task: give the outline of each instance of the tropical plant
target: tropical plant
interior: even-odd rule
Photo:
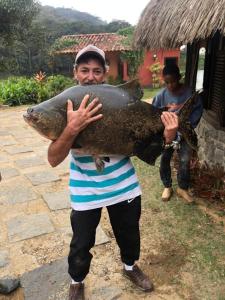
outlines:
[[[161,85],[161,73],[163,66],[159,63],[161,62],[157,62],[155,63],[148,67],[148,68],[152,75],[152,84],[153,88],[159,88]]]

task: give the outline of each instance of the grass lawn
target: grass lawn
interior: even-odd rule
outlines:
[[[143,99],[149,99],[154,97],[161,89],[161,88],[154,89],[152,88],[144,88],[144,94]]]
[[[223,223],[218,223],[196,205],[186,205],[175,193],[170,202],[165,203],[161,201],[161,193],[163,188],[159,176],[159,159],[155,166],[149,166],[136,158],[132,158],[136,168],[143,192],[142,199],[142,216],[141,220],[142,242],[142,265],[146,267],[146,271],[149,270],[149,274],[158,289],[162,287],[169,286],[183,299],[188,300],[225,300],[225,236]],[[174,186],[176,190],[176,178],[173,178]],[[168,296],[161,299],[172,299]]]

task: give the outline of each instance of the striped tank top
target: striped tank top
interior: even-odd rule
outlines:
[[[141,195],[141,189],[133,166],[129,157],[118,155],[110,156],[109,162],[105,162],[105,167],[103,171],[99,173],[96,169],[96,166],[92,156],[76,154],[74,151],[71,151],[70,176],[70,180],[69,184],[71,203],[72,208],[76,210],[88,210],[112,205]]]

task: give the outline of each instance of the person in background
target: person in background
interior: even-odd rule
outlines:
[[[129,157],[125,157],[121,155],[110,156],[106,162],[104,170],[100,173],[96,170],[95,164],[91,154],[80,154],[71,148],[74,140],[81,130],[82,130],[92,122],[97,122],[103,117],[100,112],[101,105],[96,98],[88,104],[89,95],[86,95],[82,101],[78,110],[74,111],[72,102],[68,99],[67,116],[67,125],[60,137],[55,141],[50,144],[48,151],[48,162],[54,167],[61,163],[70,153],[71,160],[70,169],[70,181],[69,185],[71,197],[71,224],[73,232],[68,259],[69,268],[68,271],[72,280],[69,292],[69,300],[85,300],[84,280],[89,271],[92,255],[89,250],[94,246],[95,242],[96,229],[100,221],[101,213],[103,207],[107,208],[111,225],[118,245],[120,249],[120,253],[123,266],[123,274],[133,282],[140,289],[145,292],[149,292],[153,290],[153,285],[149,278],[143,272],[135,262],[139,259],[140,251],[140,240],[139,223],[141,212],[141,189],[133,166]],[[107,68],[105,58],[105,53],[100,49],[92,45],[88,45],[77,53],[74,70],[74,77],[80,85],[101,84],[105,82],[107,73]],[[164,134],[166,142],[172,141],[175,137],[178,126],[178,119],[175,113],[165,112],[162,117],[165,128]]]
[[[191,89],[180,82],[181,77],[179,67],[175,64],[169,64],[164,67],[163,72],[163,77],[165,84],[165,88],[160,91],[153,99],[153,103],[152,103],[155,107],[162,108],[166,107],[168,111],[177,112],[181,109],[184,103],[192,94]],[[186,142],[178,132],[177,136],[177,140],[179,143],[179,148],[178,152],[179,160],[179,165],[177,175],[178,187],[176,191],[178,196],[182,197],[187,203],[192,203],[194,200],[189,190],[190,186],[190,162],[192,154],[192,150]],[[160,169],[160,175],[164,188],[162,195],[162,201],[169,201],[173,193],[172,185],[171,170],[170,162],[174,151],[173,147],[168,147],[170,148],[164,150],[161,156]],[[197,102],[194,106],[191,114],[189,120],[193,128],[196,127],[202,115],[203,111],[203,107],[201,99],[199,97]]]

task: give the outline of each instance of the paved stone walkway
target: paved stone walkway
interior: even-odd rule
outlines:
[[[68,184],[68,160],[66,160],[56,168],[52,168],[47,161],[47,152],[49,141],[43,138],[24,122],[22,116],[27,107],[18,107],[16,108],[0,109],[0,170],[2,177],[0,184],[0,279],[6,277],[19,277],[23,288],[18,289],[9,296],[0,295],[0,300],[68,300],[68,294],[69,278],[67,272],[67,258],[71,238],[70,213],[67,188]],[[131,283],[122,276],[122,264],[120,259],[119,250],[113,237],[112,230],[105,210],[103,210],[101,222],[102,228],[98,226],[96,244],[100,245],[92,249],[93,257],[90,272],[86,279],[86,294],[88,300],[144,300],[148,299],[155,300],[181,300],[174,287],[167,284],[157,286],[157,290],[149,295],[135,289]],[[147,274],[152,277],[151,270],[146,266]],[[147,242],[143,242],[148,249],[151,245]],[[144,266],[144,260],[139,263]]]
[[[0,278],[16,276],[20,277],[27,273],[39,268],[45,264],[67,256],[71,234],[70,222],[69,218],[70,208],[69,195],[67,190],[69,165],[67,159],[56,168],[52,168],[47,161],[47,149],[50,142],[42,137],[24,122],[22,116],[27,107],[12,108],[0,109],[0,170],[2,178],[0,185]],[[96,244],[104,243],[110,241],[99,226]]]

